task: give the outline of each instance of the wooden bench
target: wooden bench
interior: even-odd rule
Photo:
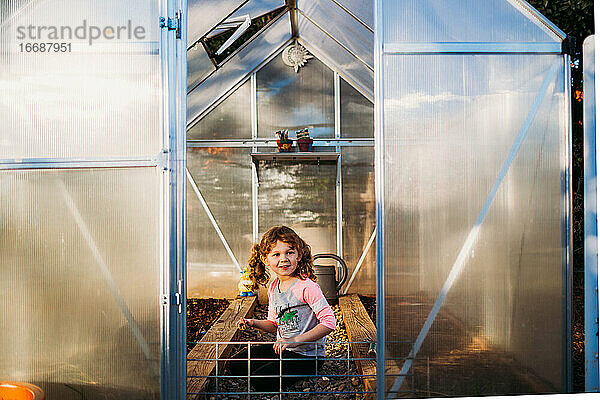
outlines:
[[[231,354],[232,345],[219,345],[217,353],[215,342],[229,342],[234,341],[237,337],[239,332],[236,326],[236,322],[241,318],[245,318],[251,315],[257,303],[257,299],[255,295],[252,297],[243,297],[237,298],[231,302],[229,306],[195,346],[187,356],[187,386],[187,400],[198,400],[202,398],[208,379],[215,369],[216,363],[215,359],[227,358]],[[194,379],[193,376],[202,376]],[[203,359],[213,359],[211,360],[201,360]]]
[[[377,334],[375,325],[369,316],[357,293],[340,297],[339,303],[347,333],[351,346],[353,357],[361,359],[370,358],[366,360],[356,360],[355,362],[358,370],[361,375],[365,375],[363,379],[365,390],[375,392],[377,388],[377,380],[376,375],[377,371],[376,358],[369,354],[370,343],[376,343]],[[393,363],[386,363],[386,375],[390,375],[386,380],[386,386],[389,388],[396,378],[395,374],[399,374],[400,369]],[[376,399],[376,394],[374,393],[365,394],[365,399]]]

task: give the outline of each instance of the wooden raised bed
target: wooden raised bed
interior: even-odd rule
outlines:
[[[240,318],[245,318],[252,314],[257,303],[257,297],[240,297],[231,302],[229,306],[195,346],[188,354],[187,371],[187,400],[199,400],[204,396],[201,394],[205,389],[209,377],[213,372],[217,362],[213,360],[201,360],[204,359],[219,359],[228,357],[231,352],[232,345],[218,345],[218,355],[216,346],[213,342],[230,342],[235,340],[238,334],[236,323]],[[204,376],[200,378],[194,378],[194,376]]]

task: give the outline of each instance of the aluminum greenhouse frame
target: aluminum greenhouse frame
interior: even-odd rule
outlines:
[[[415,360],[424,354],[443,364],[440,355],[456,357],[455,373],[466,375],[482,363],[518,363],[536,383],[552,392],[570,392],[571,228],[571,177],[570,61],[565,34],[523,0],[427,0],[423,1],[297,0],[208,0],[108,1],[96,6],[75,0],[9,1],[1,4],[0,83],[3,87],[0,141],[2,178],[0,240],[0,300],[8,306],[0,313],[0,341],[7,350],[0,358],[0,375],[40,385],[52,398],[107,397],[182,399],[186,398],[186,304],[190,248],[199,253],[219,246],[230,269],[239,267],[239,253],[259,237],[259,163],[251,160],[251,153],[276,153],[272,128],[286,112],[262,112],[280,98],[275,84],[271,103],[258,101],[269,83],[267,73],[285,47],[298,42],[315,57],[293,79],[303,89],[302,71],[315,70],[329,94],[309,98],[328,107],[327,118],[315,125],[314,177],[329,167],[333,197],[322,208],[332,210],[322,224],[335,232],[330,250],[347,252],[342,183],[344,151],[353,150],[364,165],[369,158],[355,149],[373,149],[373,185],[375,227],[362,228],[363,247],[354,252],[357,272],[367,254],[376,251],[370,272],[376,276],[377,314],[377,399],[396,398],[408,371],[422,371]],[[248,214],[232,216],[247,228],[225,232],[210,207],[228,204],[226,195],[206,200],[191,171],[193,165],[215,166],[208,154],[189,156],[198,149],[217,150],[227,166],[244,156],[243,174],[230,187],[246,178]],[[69,53],[30,54],[18,27],[63,27],[77,27],[104,27],[104,39],[70,37]],[[238,110],[248,101],[246,133],[206,133],[199,128],[231,99]],[[344,89],[365,107],[373,104],[373,134],[346,135],[342,126]],[[274,17],[221,58],[205,41],[225,29],[243,30],[269,12]],[[191,208],[208,220],[199,235],[186,233],[186,215]],[[115,25],[126,27],[138,23],[148,36],[114,40]],[[318,107],[310,106],[295,123],[308,126]],[[335,164],[321,163],[317,155],[325,149],[336,153]],[[203,280],[211,276],[211,259],[202,267]],[[487,349],[499,357],[491,361],[480,357]],[[443,377],[435,385],[450,387]],[[195,209],[189,199],[203,203]]]
[[[274,145],[259,128],[256,75],[290,43],[296,40],[334,72],[336,83],[342,78],[375,104],[375,169],[377,220],[377,278],[378,325],[387,327],[378,331],[378,370],[385,370],[384,343],[393,343],[396,320],[385,317],[394,311],[394,300],[410,293],[427,292],[429,310],[410,333],[413,343],[400,374],[406,374],[430,332],[436,331],[434,322],[443,308],[461,316],[461,302],[451,288],[481,300],[485,298],[509,307],[533,324],[521,331],[502,315],[504,306],[474,306],[458,319],[480,318],[480,313],[488,313],[485,321],[473,322],[484,339],[504,349],[523,348],[538,324],[545,325],[544,318],[562,323],[543,340],[555,350],[549,360],[529,352],[522,360],[530,369],[549,362],[562,372],[544,376],[560,390],[570,390],[570,304],[571,264],[570,135],[569,58],[562,43],[567,36],[524,1],[505,0],[481,4],[451,4],[429,1],[422,4],[376,2],[376,14],[358,1],[287,2],[288,9],[229,57],[215,66],[190,60],[191,74],[208,65],[206,72],[197,72],[198,80],[188,80],[188,130],[195,127],[249,78],[251,105],[251,136],[232,140],[188,135],[188,147],[252,147],[252,151]],[[412,227],[421,237],[415,237],[395,225],[401,209],[408,220],[446,217],[443,210],[428,217],[422,205],[403,197],[394,183],[413,181],[413,189],[402,185],[402,189],[427,202],[429,189],[439,196],[446,189],[450,198],[459,199],[446,184],[440,193],[433,185],[443,184],[428,176],[425,143],[452,143],[443,138],[440,126],[449,130],[453,141],[462,142],[452,123],[475,132],[488,128],[498,137],[507,136],[496,144],[504,152],[486,166],[483,158],[477,161],[481,169],[470,167],[458,154],[436,149],[440,156],[462,168],[447,180],[465,179],[478,194],[461,200],[476,209],[462,210],[455,216],[472,222],[460,227],[448,225],[446,234],[464,236],[449,241],[426,225]],[[490,219],[535,218],[530,208],[537,202],[531,185],[539,185],[537,171],[527,185],[516,170],[530,162],[555,177],[553,189],[544,188],[554,204],[544,212],[557,213],[546,222],[538,222],[556,235],[544,238],[510,221],[510,229],[487,227]],[[422,240],[428,236],[454,254],[417,255],[420,277],[412,290],[409,283],[397,289],[399,276],[414,274],[411,266],[392,267],[398,251],[406,255],[425,251]],[[507,263],[505,288],[492,288],[492,276],[502,273],[486,270],[484,261],[470,261],[476,249],[485,258],[500,256]],[[548,288],[520,288],[518,283],[538,268],[546,268]],[[335,145],[337,150],[354,142],[340,134],[338,113],[333,136],[317,138],[320,145]],[[252,239],[258,239],[256,168],[252,166],[253,185]],[[528,254],[553,254],[538,267],[531,259],[528,272],[516,272]],[[238,7],[229,16],[235,17],[270,2],[230,2]],[[528,192],[530,196],[522,199],[529,208],[514,213],[524,213],[522,217],[510,217],[516,205],[510,198]],[[477,148],[485,143],[475,137],[462,144],[472,158],[479,158]],[[496,106],[511,125],[511,134],[497,127],[501,122],[489,110]],[[483,115],[475,119],[463,95],[481,103]],[[418,164],[414,175],[393,168],[413,165],[395,157],[398,153]],[[492,244],[488,229],[498,229],[507,239],[506,244]],[[395,240],[408,241],[422,244],[415,248],[389,245]],[[518,71],[521,63],[540,64],[541,70]],[[463,100],[462,119],[449,113]],[[422,151],[419,159],[403,151],[401,146]],[[527,292],[542,290],[549,297],[528,298]],[[427,85],[428,79],[448,88],[445,93]],[[502,105],[505,101],[521,103],[520,112]],[[416,132],[429,128],[432,133],[423,132],[424,139],[409,136],[412,129]],[[426,284],[428,268],[434,267],[434,284]],[[521,249],[510,242],[520,229]],[[195,60],[209,57],[199,57],[191,39],[188,44]],[[338,211],[337,248],[341,252],[340,222]],[[551,114],[555,117],[543,128],[540,121]],[[525,154],[537,154],[538,160],[524,161]],[[545,314],[539,311],[545,301],[552,305]],[[194,20],[194,13],[203,14],[200,8],[191,8],[190,20]],[[505,80],[513,74],[518,90]],[[491,245],[491,249],[477,247],[480,240]],[[414,125],[400,129],[402,118]],[[472,84],[471,78],[479,79],[484,73],[482,84]],[[402,385],[401,377],[391,389],[392,393]],[[552,132],[552,144],[547,144],[546,132]],[[380,373],[378,386],[383,388],[384,374]],[[280,2],[271,2],[271,10],[284,4]],[[339,84],[335,84],[335,99],[339,99]],[[448,75],[457,81],[443,81],[444,74]],[[204,26],[205,34],[216,24]],[[495,77],[504,81],[493,87]],[[432,66],[419,71],[419,64]],[[528,100],[517,100],[520,92]],[[445,164],[435,163],[437,172]],[[460,284],[463,274],[469,282]],[[478,178],[490,182],[482,186]],[[510,99],[500,93],[513,93]],[[462,82],[462,89],[451,82]],[[391,196],[398,196],[398,206]],[[335,100],[336,114],[340,104]],[[535,315],[544,315],[535,322]]]

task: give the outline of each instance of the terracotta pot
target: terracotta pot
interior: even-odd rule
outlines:
[[[299,138],[301,139],[297,139],[297,144],[300,152],[308,152],[312,150],[312,146],[313,140],[312,138]]]

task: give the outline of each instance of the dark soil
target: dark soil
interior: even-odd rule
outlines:
[[[187,300],[187,351],[189,352],[194,346],[195,342],[199,341],[206,332],[222,313],[226,310],[230,303],[230,301],[226,299],[217,299],[211,298],[205,299],[191,298]]]

